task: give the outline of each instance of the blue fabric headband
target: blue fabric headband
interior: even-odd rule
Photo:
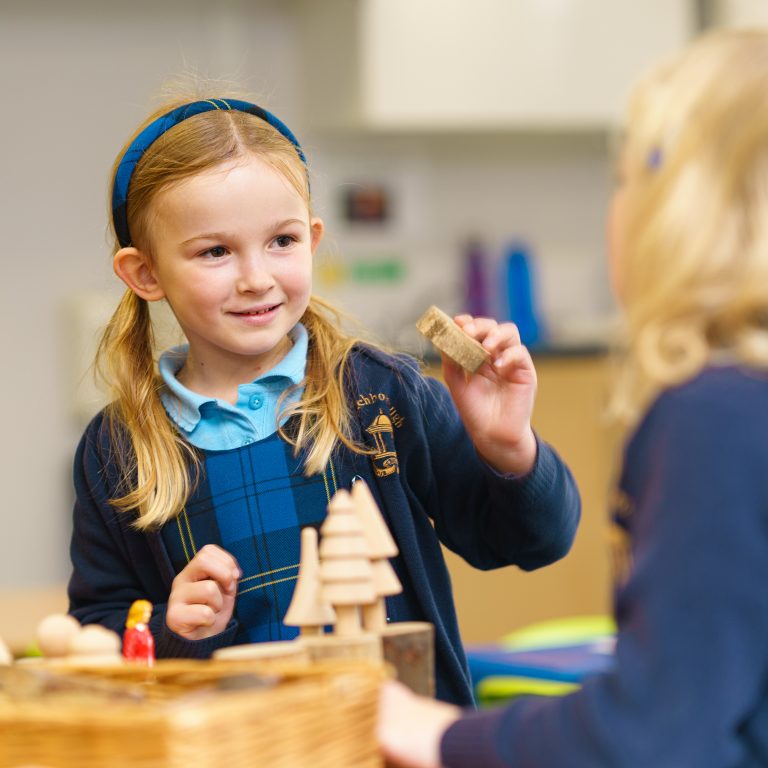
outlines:
[[[188,118],[201,113],[214,110],[235,110],[252,114],[267,122],[294,145],[301,160],[306,166],[306,158],[298,141],[288,127],[274,115],[259,106],[245,101],[229,99],[213,99],[193,102],[174,109],[155,120],[141,131],[125,152],[116,170],[112,196],[112,212],[114,228],[120,245],[124,248],[132,243],[128,226],[126,204],[129,185],[136,165],[152,143],[171,128]]]

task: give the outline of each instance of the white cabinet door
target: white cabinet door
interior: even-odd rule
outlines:
[[[355,23],[344,32],[342,16],[328,25],[331,39],[324,41],[317,77],[323,77],[322,61],[346,57],[331,79],[336,89],[332,95],[342,113],[355,114],[362,125],[375,128],[462,129],[505,127],[603,127],[623,113],[627,93],[638,76],[656,59],[677,49],[690,37],[694,27],[693,0],[359,0],[351,5],[348,1],[340,5],[356,13]],[[339,102],[339,86],[354,84],[354,106]],[[357,37],[351,53],[345,38],[349,30]],[[326,0],[314,7],[328,11],[335,2]]]
[[[716,25],[729,26],[768,26],[768,0],[716,0],[713,4],[713,21]]]

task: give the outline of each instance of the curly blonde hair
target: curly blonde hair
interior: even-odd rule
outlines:
[[[630,103],[622,166],[629,180],[626,225],[619,241],[619,274],[627,342],[612,410],[625,425],[633,424],[660,390],[681,383],[720,358],[762,368],[768,367],[768,32],[753,30],[726,30],[702,36],[674,58],[660,65],[635,88]]]

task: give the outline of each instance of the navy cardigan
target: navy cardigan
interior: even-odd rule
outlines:
[[[472,690],[452,597],[450,580],[440,542],[480,570],[514,564],[528,571],[564,557],[573,542],[580,511],[579,496],[570,472],[549,445],[539,440],[535,468],[523,478],[506,478],[493,471],[478,457],[444,385],[421,374],[414,360],[361,347],[353,352],[348,381],[350,402],[355,410],[357,437],[375,449],[376,455],[360,455],[340,446],[333,456],[339,487],[348,487],[355,476],[363,478],[372,490],[401,551],[393,564],[403,586],[403,593],[387,601],[388,615],[394,621],[428,621],[435,625],[437,697],[461,704],[472,703]],[[161,532],[137,532],[131,525],[133,514],[117,512],[107,501],[118,494],[118,467],[113,455],[116,450],[102,413],[95,417],[81,439],[74,462],[75,506],[71,553],[73,571],[69,586],[70,610],[82,623],[100,623],[122,633],[129,604],[135,599],[146,598],[155,605],[151,623],[158,657],[207,657],[216,649],[233,643],[237,630],[234,620],[221,635],[191,642],[171,632],[164,623],[165,608],[175,574]]]

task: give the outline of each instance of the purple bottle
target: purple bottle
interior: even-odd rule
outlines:
[[[463,306],[465,312],[474,316],[490,316],[487,282],[486,267],[486,257],[481,242],[476,239],[471,239],[466,245],[464,266],[465,276],[465,292]]]

